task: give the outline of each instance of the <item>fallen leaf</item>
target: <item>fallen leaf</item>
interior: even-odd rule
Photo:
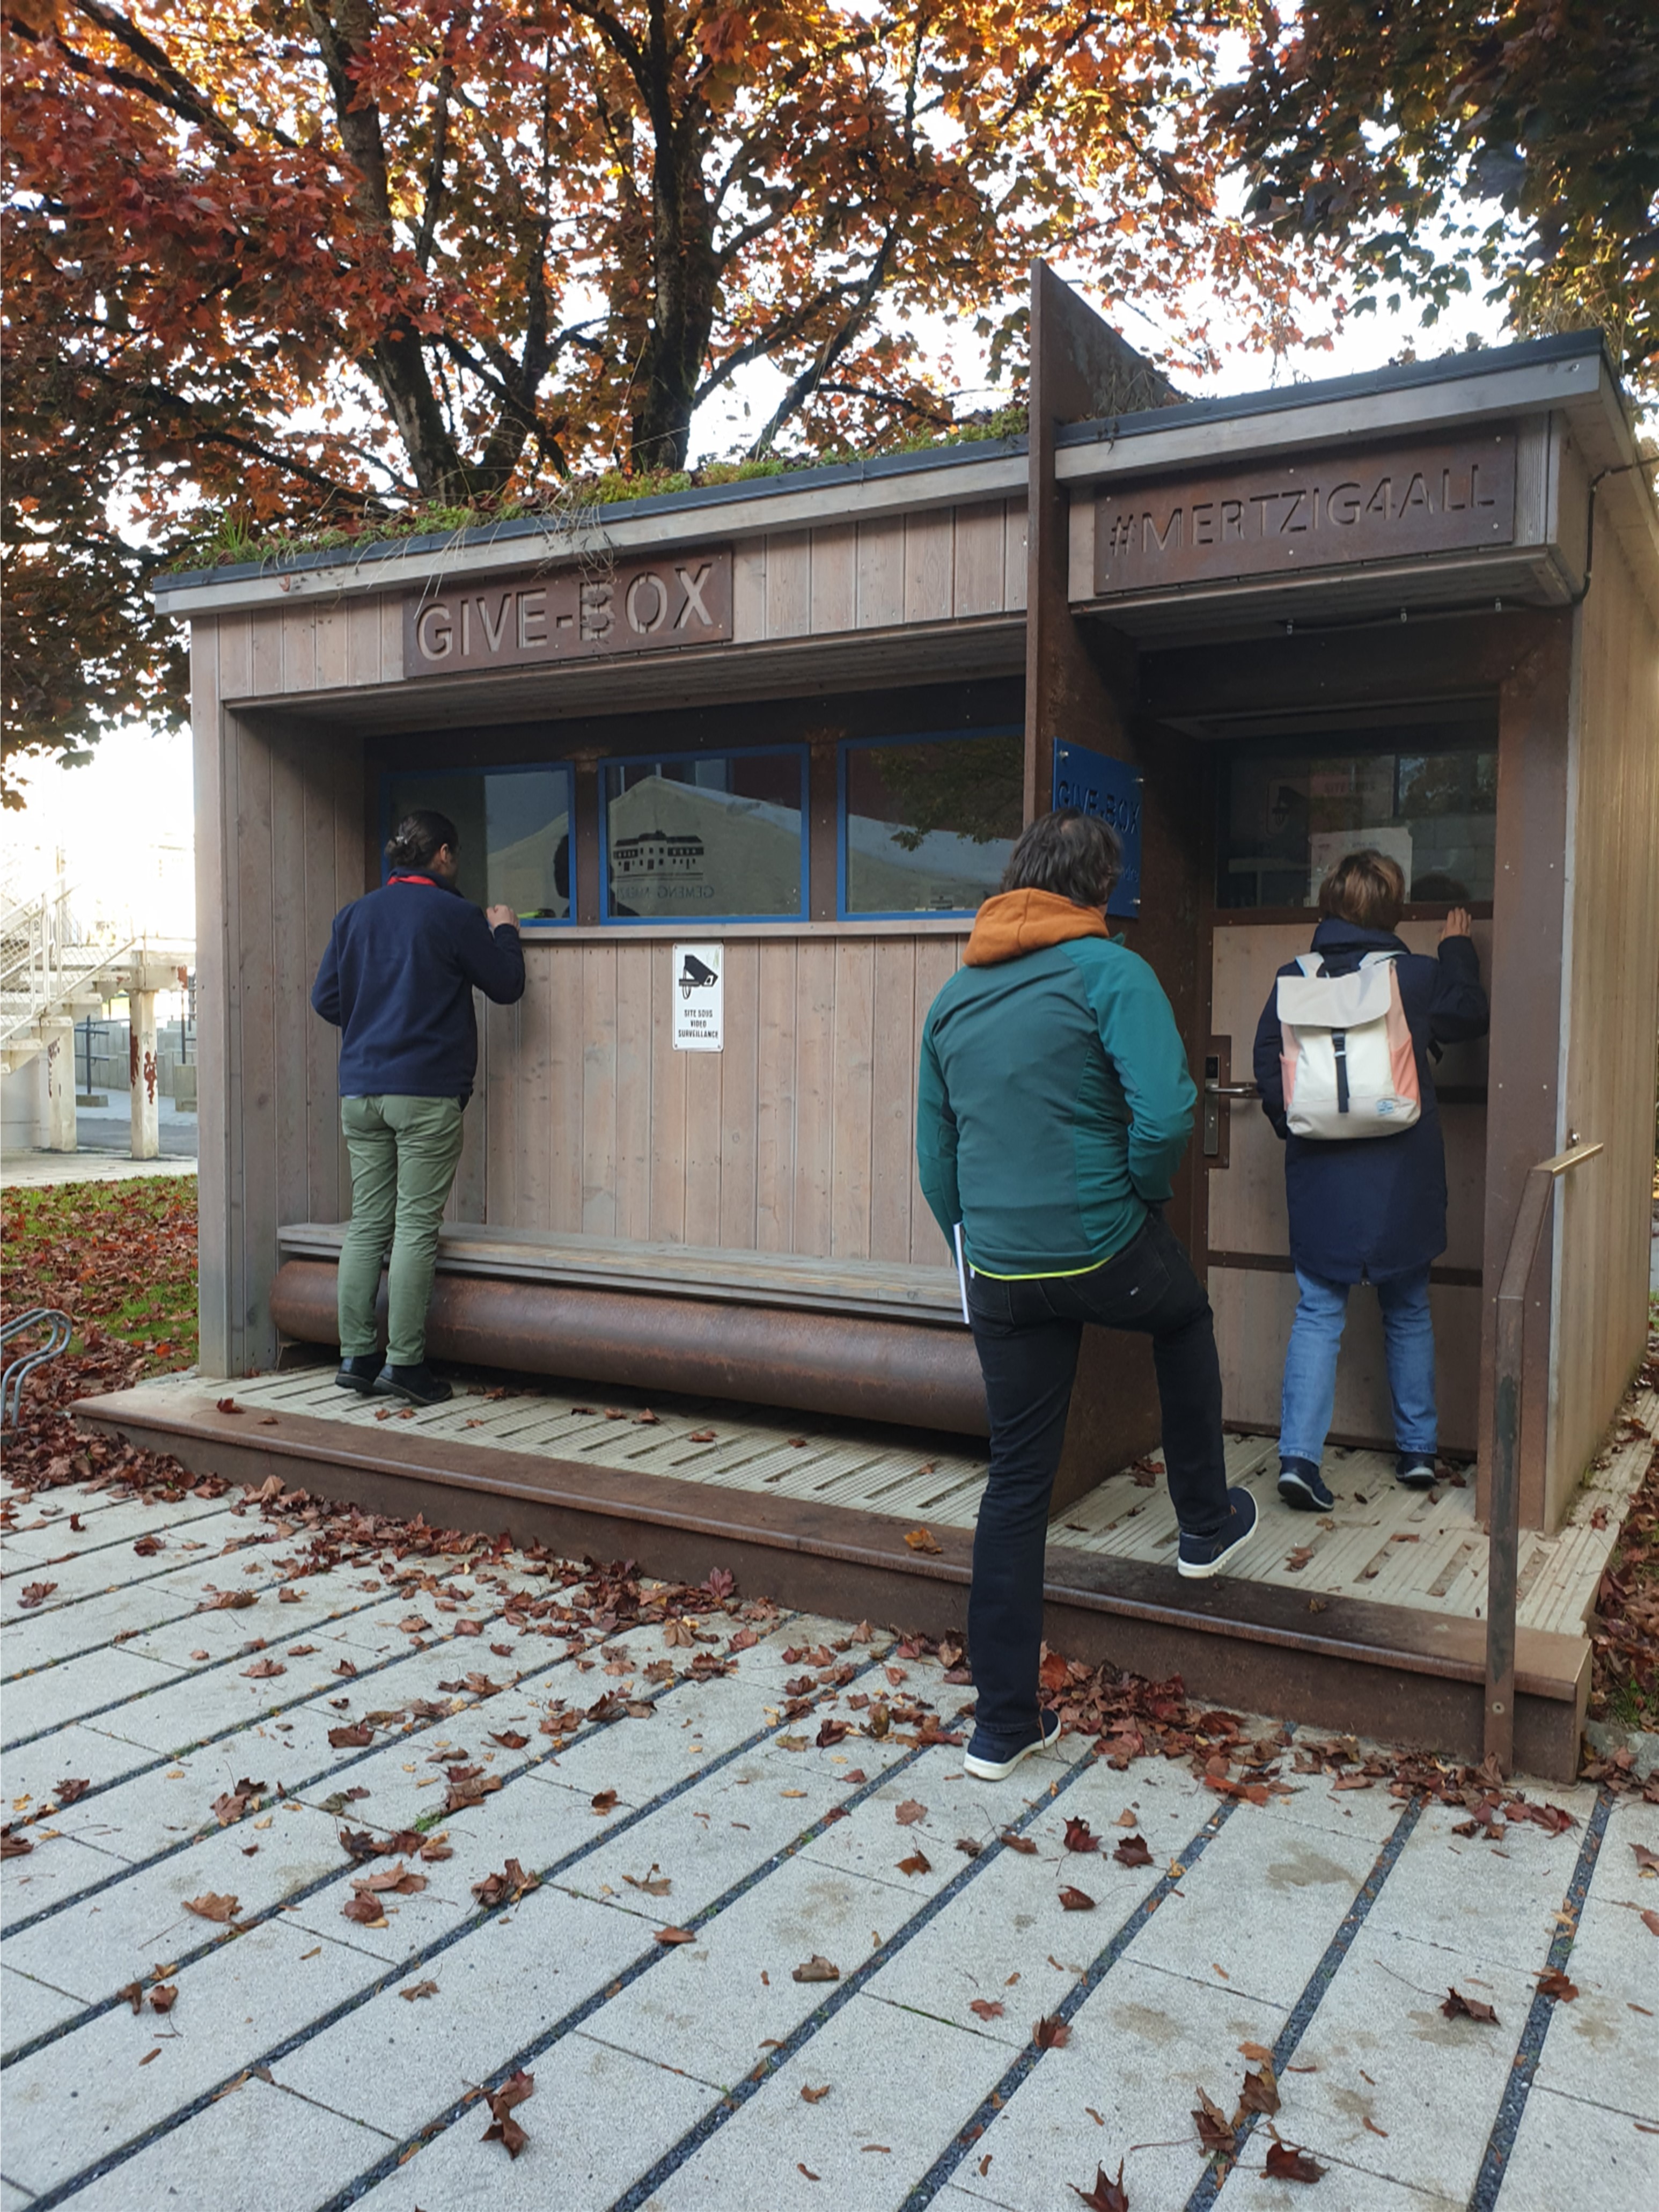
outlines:
[[[145,1558],[155,1556],[164,1548],[161,1540],[151,1533],[137,1540],[132,1547],[136,1555]]]
[[[1650,1909],[1642,1911],[1639,1916],[1644,1923],[1655,1936],[1659,1936],[1659,1912]]]
[[[841,1978],[840,1969],[822,1954],[814,1954],[808,1961],[793,1970],[792,1978],[799,1984],[837,1982]]]
[[[225,1396],[216,1401],[216,1409],[222,1413],[232,1414],[240,1413],[243,1410],[239,1407],[233,1396]]]
[[[1270,2062],[1264,2062],[1258,2071],[1245,2071],[1239,2101],[1242,2111],[1256,2112],[1270,2117],[1279,2111],[1280,2102],[1273,2067]]]
[[[19,1596],[18,1603],[21,1609],[31,1609],[38,1606],[58,1587],[54,1582],[35,1582],[24,1586]]]
[[[1572,2002],[1579,1994],[1578,1989],[1564,1972],[1559,1970],[1548,1970],[1540,1976],[1537,1986],[1541,1994],[1560,2002]]]
[[[606,1789],[594,1795],[591,1799],[592,1809],[601,1816],[608,1815],[614,1808],[617,1802],[617,1791],[614,1789]]]
[[[999,2001],[980,1998],[971,2001],[969,2009],[983,2021],[1004,2017],[1006,2007]]]
[[[943,1548],[925,1527],[920,1527],[905,1534],[903,1540],[911,1550],[921,1554],[939,1554]]]
[[[716,1431],[711,1429],[705,1429],[690,1432],[687,1441],[702,1443],[711,1443],[716,1441]]]
[[[804,2177],[816,2183],[820,2179],[820,2176],[805,2166],[804,2163],[798,2161],[797,2169]]]
[[[128,2001],[135,2015],[142,2012],[144,1993],[142,1981],[135,1980],[116,1991],[116,1999]]]
[[[1065,1822],[1064,1844],[1066,1850],[1079,1853],[1095,1852],[1100,1849],[1100,1838],[1093,1833],[1085,1820],[1079,1817],[1068,1817]]]
[[[283,1675],[286,1671],[285,1666],[270,1656],[258,1662],[247,1669],[242,1670],[245,1678],[254,1679],[270,1679]]]
[[[1197,2092],[1200,2102],[1192,2114],[1202,2148],[1207,2155],[1218,2153],[1231,2159],[1236,2153],[1236,2131],[1233,2124],[1200,2086]]]
[[[91,1787],[90,1779],[69,1778],[59,1780],[55,1786],[54,1795],[59,1808],[73,1804]]]
[[[1255,2064],[1272,2064],[1273,2052],[1268,2047],[1255,2042],[1247,2041],[1237,2046],[1240,2053]]]
[[[331,1729],[328,1732],[328,1741],[331,1747],[338,1748],[367,1747],[374,1741],[374,1730],[365,1723],[351,1723]]]
[[[522,1734],[510,1731],[499,1734],[491,1734],[489,1740],[503,1748],[515,1752],[525,1747],[529,1741],[529,1738]]]
[[[1145,1838],[1138,1833],[1125,1838],[1115,1849],[1112,1855],[1115,1861],[1127,1867],[1139,1867],[1152,1864],[1152,1856]]]
[[[954,1846],[957,1850],[971,1859],[975,1859],[981,1855],[983,1846],[977,1839],[959,1838]]]
[[[1361,2113],[1362,2124],[1365,2130],[1382,2139],[1388,2139],[1389,2130],[1382,2130],[1368,2114]]]
[[[1314,1547],[1310,1546],[1300,1546],[1292,1550],[1287,1556],[1285,1564],[1289,1571],[1298,1572],[1307,1565],[1314,1556]]]
[[[1005,1832],[1000,1838],[1006,1848],[1022,1855],[1036,1855],[1037,1844],[1031,1838]]]
[[[1063,1909],[1068,1911],[1095,1910],[1096,1900],[1077,1887],[1067,1886],[1059,1891],[1059,1899]]]
[[[800,2091],[801,2099],[810,2104],[817,2104],[829,2094],[832,2085],[827,2084],[817,2088],[803,2085]]]
[[[137,2062],[141,2067],[148,2064],[160,2055],[161,2045],[155,2045]]]
[[[1033,2042],[1040,2051],[1064,2048],[1069,2041],[1070,2026],[1055,2016],[1045,2016],[1036,2021],[1033,2031]]]
[[[913,1825],[925,1819],[927,1809],[924,1804],[914,1799],[906,1799],[896,1808],[895,1818],[900,1825]]]
[[[1076,2185],[1068,2185],[1082,2203],[1092,2212],[1129,2212],[1129,2199],[1123,2184],[1123,2163],[1121,2160],[1115,2181],[1109,2179],[1103,2166],[1098,2166],[1094,2187],[1085,2191]]]
[[[471,1886],[471,1893],[486,1910],[495,1909],[505,1902],[517,1903],[526,1894],[540,1886],[539,1876],[526,1872],[516,1857],[507,1857],[503,1871],[489,1874],[483,1881]]]
[[[1449,2018],[1466,2016],[1478,2022],[1497,2026],[1500,2024],[1492,2006],[1478,1999],[1467,1999],[1455,1986],[1449,1988],[1448,1996],[1440,2007],[1443,2014]]]
[[[493,2118],[481,2141],[500,2141],[514,2160],[528,2141],[525,2130],[511,2117],[515,2107],[534,2094],[534,2076],[519,2069],[498,2089],[489,2094],[487,2100]]]
[[[439,1993],[439,1986],[436,1982],[428,1978],[399,1990],[400,1996],[410,2002],[432,1997]]]
[[[694,1932],[679,1926],[665,1926],[653,1931],[654,1940],[663,1946],[673,1946],[694,1942],[698,1940]]]
[[[1265,2171],[1267,2178],[1312,2184],[1322,2179],[1326,2170],[1304,2152],[1274,2140],[1267,2150]]]
[[[653,1862],[647,1877],[636,1877],[625,1874],[623,1878],[627,1884],[645,1893],[659,1897],[669,1895],[671,1889],[671,1879],[662,1875]]]
[[[203,1918],[220,1923],[227,1923],[235,1915],[240,1903],[234,1895],[222,1895],[209,1892],[196,1899],[184,1900],[185,1909]]]
[[[1643,1874],[1659,1874],[1659,1854],[1640,1843],[1632,1842],[1631,1847],[1635,1856],[1638,1869]]]
[[[149,2002],[152,2008],[156,2014],[166,2014],[171,2011],[177,2000],[179,1991],[176,1984],[162,1983],[155,1986],[149,1993]]]

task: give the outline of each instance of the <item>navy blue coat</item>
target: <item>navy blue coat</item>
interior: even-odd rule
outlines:
[[[337,915],[311,994],[313,1010],[343,1031],[337,1082],[342,1097],[392,1095],[455,1098],[465,1106],[471,1091],[478,1050],[471,990],[476,987],[497,1004],[512,1004],[522,996],[526,979],[517,928],[506,924],[492,931],[480,908],[449,887],[423,878],[390,883],[349,904]]]
[[[1446,1249],[1446,1188],[1443,1142],[1430,1067],[1430,1047],[1477,1038],[1486,1031],[1490,1016],[1474,943],[1462,936],[1443,940],[1437,957],[1410,953],[1397,936],[1329,919],[1318,923],[1311,944],[1332,975],[1352,973],[1367,952],[1389,950],[1403,955],[1395,964],[1402,1005],[1413,1037],[1423,1109],[1418,1123],[1397,1134],[1334,1141],[1303,1139],[1289,1133],[1285,1115],[1280,1060],[1282,1035],[1274,998],[1271,996],[1259,1022],[1254,1049],[1254,1072],[1265,1112],[1286,1147],[1285,1163],[1291,1257],[1300,1271],[1333,1283],[1379,1282],[1424,1268]],[[1277,971],[1280,976],[1301,972],[1292,962]]]

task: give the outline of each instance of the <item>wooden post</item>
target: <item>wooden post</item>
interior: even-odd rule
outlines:
[[[134,990],[130,993],[130,1052],[131,1157],[144,1161],[159,1156],[159,1111],[157,1097],[157,1048],[155,990]]]
[[[42,1023],[47,1111],[46,1149],[52,1152],[72,1153],[77,1150],[74,1025],[70,1018],[50,1018]]]

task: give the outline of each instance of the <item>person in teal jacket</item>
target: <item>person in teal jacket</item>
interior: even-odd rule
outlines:
[[[1225,1482],[1219,1370],[1208,1297],[1161,1212],[1191,1129],[1196,1094],[1172,1010],[1150,965],[1109,933],[1104,909],[1122,862],[1115,833],[1097,817],[1060,809],[1033,822],[1016,845],[999,892],[979,908],[963,966],[936,997],[924,1025],[915,1139],[921,1189],[949,1246],[961,1240],[966,1299],[987,1393],[991,1465],[975,1531],[968,1632],[978,1709],[964,1765],[975,1778],[999,1780],[1058,1733],[1058,1717],[1042,1710],[1039,1681],[1043,1563],[1049,1508],[1085,1323],[1144,1332],[1152,1338],[1169,1485],[1179,1525],[1177,1569],[1188,1577],[1215,1575],[1255,1528],[1255,1500]]]

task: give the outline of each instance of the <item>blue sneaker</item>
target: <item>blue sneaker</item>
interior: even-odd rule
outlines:
[[[988,1781],[999,1781],[1008,1777],[1026,1757],[1053,1747],[1060,1734],[1060,1716],[1053,1711],[1043,1711],[1038,1717],[1038,1735],[1024,1745],[1009,1753],[976,1727],[963,1759],[963,1769],[971,1778]]]
[[[1181,1576],[1190,1578],[1206,1578],[1218,1573],[1255,1531],[1257,1519],[1256,1502],[1248,1490],[1237,1486],[1229,1488],[1230,1517],[1219,1531],[1211,1536],[1199,1536],[1182,1531],[1179,1536],[1177,1566]]]
[[[1427,1452],[1401,1450],[1396,1455],[1396,1480],[1402,1486],[1413,1490],[1428,1490],[1436,1481],[1435,1453],[1431,1450]]]
[[[1278,1494],[1282,1501],[1295,1510],[1327,1512],[1334,1509],[1334,1498],[1323,1481],[1318,1465],[1306,1459],[1290,1457],[1281,1459],[1278,1480]]]

